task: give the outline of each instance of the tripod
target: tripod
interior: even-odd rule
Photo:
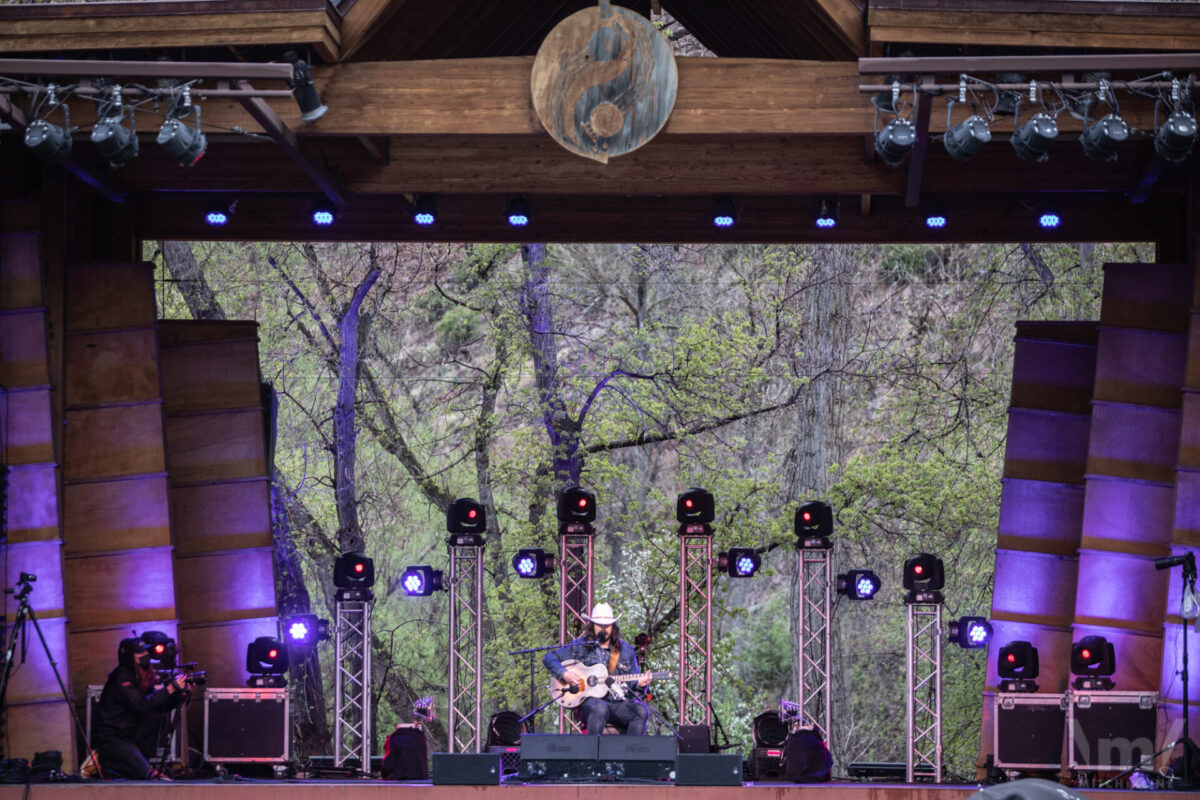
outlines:
[[[14,599],[19,603],[8,644],[5,650],[3,670],[0,674],[0,709],[7,709],[6,696],[18,641],[22,642],[22,663],[24,663],[28,647],[28,638],[25,632],[26,623],[31,622],[60,688],[63,699],[69,710],[77,732],[81,736],[96,767],[98,775],[103,779],[103,772],[69,696],[58,669],[28,598],[33,589],[32,583],[36,581],[36,574],[22,572],[19,576],[18,587],[20,591],[16,591]],[[5,588],[5,594],[13,594],[15,590]]]

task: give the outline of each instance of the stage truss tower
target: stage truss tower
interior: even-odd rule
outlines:
[[[449,701],[449,752],[480,753],[482,742],[481,707],[482,691],[482,653],[483,545],[458,546],[449,544],[450,568],[449,583],[450,605],[450,658],[448,695]]]
[[[590,613],[593,602],[593,582],[594,528],[588,523],[562,523],[560,527],[560,642],[569,642],[585,629],[585,615]],[[583,729],[573,714],[560,707],[558,733],[578,733]]]
[[[335,609],[335,643],[336,657],[335,700],[335,766],[343,767],[348,759],[358,757],[362,773],[369,773],[372,740],[371,733],[371,620],[373,597],[368,590],[340,590],[336,596]]]
[[[798,593],[799,606],[798,621],[798,702],[803,720],[808,724],[818,724],[828,742],[831,736],[831,691],[830,676],[831,654],[831,594],[832,590],[831,557],[832,551],[821,539],[821,546],[801,547],[797,553]]]
[[[711,724],[712,669],[712,532],[707,525],[684,524],[680,530],[680,575],[680,724]]]
[[[907,701],[906,716],[907,732],[906,782],[912,783],[916,777],[931,778],[936,783],[942,782],[941,629],[941,603],[907,603],[906,687]]]

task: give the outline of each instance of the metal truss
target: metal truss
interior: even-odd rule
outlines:
[[[906,781],[912,783],[915,777],[930,778],[936,783],[942,782],[942,774],[941,637],[941,604],[909,603],[907,607],[907,646],[906,650],[907,698],[906,720],[907,734]]]
[[[577,637],[586,627],[585,615],[590,613],[593,600],[593,536],[589,529],[584,527],[587,532],[560,532],[560,642],[567,642]],[[578,733],[582,731],[582,725],[572,713],[560,707],[558,729],[559,733]]]
[[[361,771],[369,773],[372,741],[371,732],[371,618],[373,599],[349,600],[338,598],[335,605],[336,684],[334,745],[335,749],[335,766],[342,767],[349,758],[358,757]]]
[[[800,548],[797,561],[799,610],[798,615],[798,702],[803,720],[808,724],[818,724],[828,742],[831,736],[831,692],[830,676],[831,654],[831,550],[826,548]]]
[[[712,670],[712,534],[681,534],[680,577],[680,704],[680,724],[711,724]]]
[[[450,565],[449,583],[450,613],[449,719],[448,752],[480,752],[483,744],[481,718],[482,686],[482,652],[483,546],[451,546],[449,547]]]

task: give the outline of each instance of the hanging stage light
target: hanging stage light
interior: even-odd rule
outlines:
[[[715,227],[722,228],[728,228],[733,226],[736,221],[736,212],[732,196],[728,195],[720,195],[714,199],[712,215],[712,223]]]
[[[218,199],[210,202],[206,205],[205,214],[205,223],[212,227],[223,227],[228,223],[232,214],[232,204],[223,199]]]
[[[1156,131],[1154,145],[1156,152],[1168,161],[1175,164],[1182,162],[1189,154],[1197,136],[1197,124],[1194,115],[1184,110],[1175,110]]]
[[[1021,98],[1021,93],[1012,90],[998,89],[997,94],[997,101],[991,113],[996,116],[1012,116],[1017,115]],[[1024,84],[1028,82],[1027,76],[1018,73],[998,73],[995,77],[996,84]]]
[[[539,579],[552,572],[556,562],[555,557],[541,549],[520,549],[514,556],[511,563],[515,572],[520,578]]]
[[[1037,685],[1034,681],[1039,673],[1038,649],[1027,641],[1014,641],[1003,646],[998,652],[997,671],[1001,680],[1001,692],[1037,692]]]
[[[437,206],[434,196],[427,194],[415,196],[413,207],[413,220],[417,225],[428,226],[435,224],[437,217]]]
[[[139,146],[132,109],[128,114],[130,125],[128,129],[121,124],[126,114],[121,102],[121,86],[115,85],[110,88],[111,96],[100,104],[97,113],[98,120],[91,133],[91,139],[102,156],[114,169],[122,166],[138,155]]]
[[[735,547],[718,554],[717,563],[718,570],[725,573],[732,578],[744,578],[753,577],[761,567],[761,557],[755,548],[739,548]]]
[[[1110,676],[1115,673],[1115,653],[1113,644],[1104,637],[1097,635],[1089,635],[1072,645],[1070,665],[1072,674],[1078,676],[1073,682],[1074,688],[1084,690],[1111,690],[1114,684]]]
[[[948,224],[948,212],[943,203],[938,202],[929,204],[924,218],[925,227],[931,230],[941,230],[946,228]]]
[[[949,623],[949,640],[964,649],[981,649],[986,647],[992,636],[992,627],[985,617],[965,616]]]
[[[319,641],[330,639],[330,620],[319,619],[315,614],[297,614],[286,618],[283,622],[283,629],[286,641],[292,646],[306,648],[314,647]]]
[[[426,564],[407,567],[402,574],[400,580],[401,586],[409,596],[427,596],[444,588],[443,571],[435,570]]]
[[[1118,146],[1129,137],[1129,127],[1117,114],[1110,114],[1086,127],[1081,134],[1080,139],[1083,151],[1088,157],[1098,161],[1111,161],[1116,159]]]
[[[825,197],[819,199],[814,214],[814,222],[817,227],[823,229],[831,229],[837,226],[839,219],[839,206],[837,198],[833,197]]]
[[[69,118],[69,109],[67,105],[58,101],[56,92],[58,88],[53,84],[49,84],[45,98],[37,107],[34,112],[37,118],[27,126],[24,136],[24,142],[39,158],[48,163],[58,163],[67,157],[72,148],[71,129]],[[46,107],[46,117],[57,107],[62,107],[66,126],[60,127],[49,122],[40,114],[42,107]]]
[[[943,141],[944,146],[949,155],[958,161],[964,161],[976,155],[991,138],[991,133],[985,118],[977,114],[969,117],[946,131]]]
[[[876,135],[874,147],[875,151],[884,162],[891,166],[899,166],[908,155],[915,144],[917,136],[915,127],[911,121],[905,118],[897,118],[886,124]]]
[[[190,89],[185,86],[179,95],[173,95],[171,104],[157,136],[157,143],[165,149],[169,156],[175,160],[182,166],[192,166],[202,158],[206,150],[207,140],[201,129],[200,107],[191,103]],[[188,126],[183,120],[194,113],[195,119],[195,128]]]
[[[327,227],[331,226],[336,222],[337,216],[337,209],[335,205],[327,200],[323,199],[318,199],[314,204],[311,211],[311,219],[314,224],[320,227]]]
[[[881,581],[878,575],[870,570],[860,570],[856,569],[837,575],[835,583],[836,592],[855,600],[868,600],[873,598],[881,587]]]
[[[310,65],[293,51],[288,51],[283,58],[293,66],[293,76],[289,84],[302,113],[299,119],[306,122],[315,120],[322,116],[328,109],[322,102],[312,79],[312,69]]]
[[[1015,129],[1011,143],[1018,156],[1023,160],[1040,162],[1048,159],[1048,151],[1059,131],[1055,119],[1045,112],[1037,112],[1025,124]]]
[[[1057,229],[1062,223],[1062,217],[1058,211],[1051,209],[1043,209],[1039,211],[1038,218],[1039,227],[1045,230]]]
[[[518,196],[511,198],[507,201],[505,215],[508,224],[512,227],[524,227],[528,226],[531,220],[531,210],[529,202],[526,198]]]

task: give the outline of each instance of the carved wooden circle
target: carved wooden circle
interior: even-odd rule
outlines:
[[[653,138],[666,123],[674,106],[678,81],[675,60],[668,43],[651,21],[627,9],[605,3],[577,12],[559,23],[544,40],[536,56],[531,78],[532,99],[539,119],[551,136],[569,151],[600,161],[633,151]]]

